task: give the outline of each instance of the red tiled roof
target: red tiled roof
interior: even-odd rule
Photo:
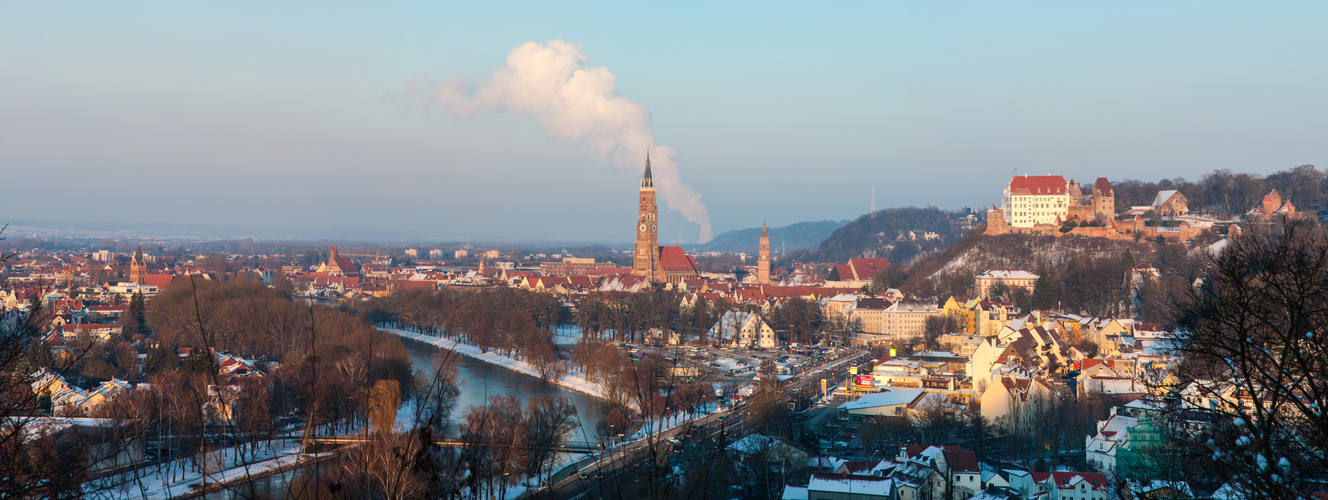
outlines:
[[[1094,184],[1094,190],[1100,192],[1104,196],[1113,196],[1112,187],[1110,182],[1104,177],[1099,177]]]
[[[959,472],[980,472],[979,465],[974,452],[955,449],[948,449],[951,447],[947,447],[944,451],[946,462],[952,471]]]
[[[163,289],[173,283],[177,275],[169,274],[148,274],[144,276],[144,284],[148,286],[154,286],[159,289]]]
[[[660,246],[660,269],[666,271],[689,271],[696,272],[698,269],[695,261],[691,256],[686,254],[680,246]]]
[[[586,270],[583,274],[587,276],[599,276],[618,275],[629,274],[634,270],[631,268],[606,267],[600,268]]]
[[[432,290],[437,289],[437,282],[428,280],[407,280],[398,282],[402,290]]]
[[[851,258],[849,263],[858,280],[869,280],[874,279],[879,273],[888,269],[890,265],[888,259],[884,258]]]
[[[1108,484],[1105,475],[1098,473],[1063,471],[1050,472],[1056,486],[1060,489],[1068,489],[1077,485],[1079,480],[1086,481],[1096,491],[1104,491],[1108,488]]]
[[[846,264],[844,265],[835,265],[834,271],[837,275],[839,281],[848,281],[854,279],[853,274],[852,267]]]
[[[1050,195],[1065,194],[1068,184],[1063,176],[1058,175],[1050,176],[1026,176],[1015,176],[1009,184],[1009,188],[1012,194],[1029,195]]]

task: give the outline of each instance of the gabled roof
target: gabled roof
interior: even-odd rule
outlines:
[[[857,280],[873,280],[879,273],[888,269],[890,264],[887,258],[850,258],[848,264]]]
[[[872,476],[841,474],[813,473],[808,484],[808,491],[843,493],[857,495],[867,495],[887,497],[893,497],[894,481],[890,479]]]
[[[1050,472],[1050,477],[1043,479],[1037,482],[1048,481],[1059,489],[1076,489],[1080,483],[1087,482],[1092,490],[1097,491],[1106,491],[1109,485],[1104,474],[1097,473],[1061,471]],[[1034,473],[1036,478],[1037,473]]]
[[[686,254],[680,246],[660,246],[660,260],[659,265],[661,270],[666,271],[685,271],[698,272],[698,268],[696,262],[691,256]]]
[[[971,473],[979,473],[980,469],[978,461],[974,452],[956,449],[949,449],[952,447],[947,447],[944,451],[946,463],[952,472]]]
[[[1175,196],[1179,192],[1176,190],[1163,190],[1158,192],[1156,196],[1151,205],[1153,207],[1158,207],[1162,205],[1168,201],[1171,197]]]
[[[1036,176],[1030,176],[1026,175],[1013,177],[1009,185],[1010,194],[1025,195],[1062,195],[1067,193],[1068,184],[1063,176],[1058,175]]]

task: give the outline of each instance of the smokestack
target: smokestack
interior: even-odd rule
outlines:
[[[641,148],[654,143],[649,109],[618,94],[615,88],[616,76],[607,67],[586,67],[587,56],[582,46],[557,39],[544,44],[531,41],[516,47],[508,54],[505,66],[498,68],[488,80],[467,80],[456,76],[441,82],[411,81],[407,93],[425,104],[437,104],[456,116],[475,117],[504,113],[534,116],[554,139],[586,142],[602,159],[635,174]],[[681,181],[675,153],[672,147],[655,145],[652,149],[652,167],[655,184],[669,209],[677,211],[688,221],[700,225],[699,244],[712,240],[712,228],[706,207],[699,194]]]

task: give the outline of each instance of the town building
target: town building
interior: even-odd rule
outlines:
[[[769,348],[776,347],[778,343],[775,332],[760,315],[750,312],[736,310],[725,313],[710,330],[709,337],[725,344]]]
[[[992,288],[998,284],[1003,284],[1010,291],[1021,289],[1031,294],[1039,277],[1038,275],[1024,270],[1010,269],[990,269],[975,277],[974,283],[974,295],[980,298],[988,298]]]
[[[608,262],[596,262],[594,258],[585,258],[563,257],[560,262],[544,262],[540,263],[540,273],[547,276],[564,276],[581,275],[595,269],[608,268],[616,267],[614,263]]]

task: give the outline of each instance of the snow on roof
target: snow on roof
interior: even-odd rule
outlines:
[[[809,498],[808,491],[808,487],[804,487],[789,485],[787,485],[784,490],[780,500],[806,500]]]
[[[1178,192],[1177,190],[1164,190],[1158,192],[1156,196],[1151,205],[1153,207],[1157,207],[1161,205]]]
[[[869,476],[813,473],[807,488],[808,491],[826,492],[849,493],[856,495],[872,495],[890,497],[892,493],[894,480]]]
[[[981,278],[1007,280],[1015,279],[1032,280],[1039,279],[1038,275],[1025,270],[1003,269],[989,269],[977,277]]]
[[[862,397],[857,400],[843,403],[838,408],[847,410],[871,408],[875,407],[901,405],[911,404],[924,394],[924,389],[907,389],[869,394]]]
[[[731,444],[728,449],[748,454],[752,454],[757,453],[767,448],[772,445],[773,438],[759,434],[753,434]]]

